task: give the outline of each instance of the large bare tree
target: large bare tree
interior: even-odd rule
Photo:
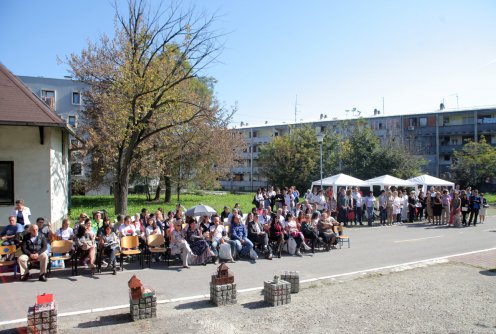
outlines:
[[[198,91],[196,82],[205,69],[218,56],[220,49],[219,36],[213,29],[214,18],[195,14],[195,10],[183,10],[178,6],[171,6],[165,9],[152,10],[148,2],[141,0],[128,0],[126,16],[116,11],[115,30],[113,38],[103,35],[97,43],[91,43],[79,54],[72,54],[67,58],[73,77],[90,85],[85,97],[85,108],[81,130],[87,138],[87,147],[93,158],[94,168],[93,174],[113,176],[116,213],[127,213],[127,199],[131,167],[135,158],[147,143],[163,133],[202,120],[207,123],[220,116],[219,110]]]

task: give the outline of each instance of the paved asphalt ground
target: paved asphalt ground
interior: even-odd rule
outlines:
[[[254,264],[247,261],[240,261],[230,266],[236,278],[238,290],[261,287],[264,281],[285,270],[298,270],[302,280],[329,276],[378,268],[492,248],[496,248],[496,217],[489,217],[484,224],[473,227],[456,229],[422,224],[407,224],[392,227],[354,228],[345,230],[351,239],[351,248],[338,249],[312,255],[305,254],[302,258],[286,256],[271,261],[260,259]],[[27,308],[34,303],[36,295],[43,292],[54,293],[59,309],[59,313],[73,312],[126,305],[128,301],[127,282],[133,274],[137,274],[144,284],[155,289],[159,300],[167,300],[208,294],[210,276],[216,269],[215,265],[195,266],[188,270],[177,267],[167,268],[163,263],[152,263],[152,269],[139,270],[135,264],[126,265],[125,270],[114,276],[107,272],[91,277],[83,268],[78,277],[71,277],[69,272],[60,271],[53,274],[45,284],[35,279],[26,282],[12,281],[11,274],[2,274],[0,288],[0,324],[25,317]]]

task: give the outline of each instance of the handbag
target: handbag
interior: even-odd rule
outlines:
[[[347,214],[347,218],[350,222],[351,221],[355,220],[355,212],[353,211],[349,211]]]

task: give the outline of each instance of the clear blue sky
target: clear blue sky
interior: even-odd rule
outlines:
[[[322,113],[332,117],[346,117],[345,110],[354,107],[362,111],[362,115],[371,115],[374,108],[382,109],[382,96],[385,100],[385,115],[436,110],[444,98],[447,108],[455,108],[457,94],[460,107],[496,105],[496,0],[380,1],[266,1],[199,0],[190,2],[199,10],[220,15],[215,27],[228,34],[224,40],[226,46],[217,63],[208,69],[208,74],[218,79],[216,91],[219,100],[229,107],[237,101],[239,109],[234,122],[244,121],[253,124],[294,121],[295,96],[298,95],[298,119],[315,120]],[[102,32],[112,35],[114,12],[112,0],[44,0],[0,0],[0,61],[16,74],[60,78],[67,74],[66,65],[57,63],[57,58],[82,50],[90,39],[95,41]]]

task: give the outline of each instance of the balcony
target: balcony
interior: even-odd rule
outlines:
[[[263,144],[268,143],[273,139],[270,137],[265,136],[263,137],[257,137],[247,138],[246,141],[249,144]]]
[[[460,150],[463,146],[464,145],[444,145],[440,144],[439,150],[440,154],[444,154],[451,153],[456,150]]]
[[[253,152],[253,153],[248,152],[245,152],[241,153],[241,158],[244,159],[251,159],[252,154],[253,154],[253,159],[257,159],[259,154],[258,152]]]
[[[472,124],[465,124],[463,125],[451,125],[439,126],[439,133],[440,135],[461,134],[466,134],[473,135],[474,131],[474,125]],[[434,130],[435,132],[435,127]]]

